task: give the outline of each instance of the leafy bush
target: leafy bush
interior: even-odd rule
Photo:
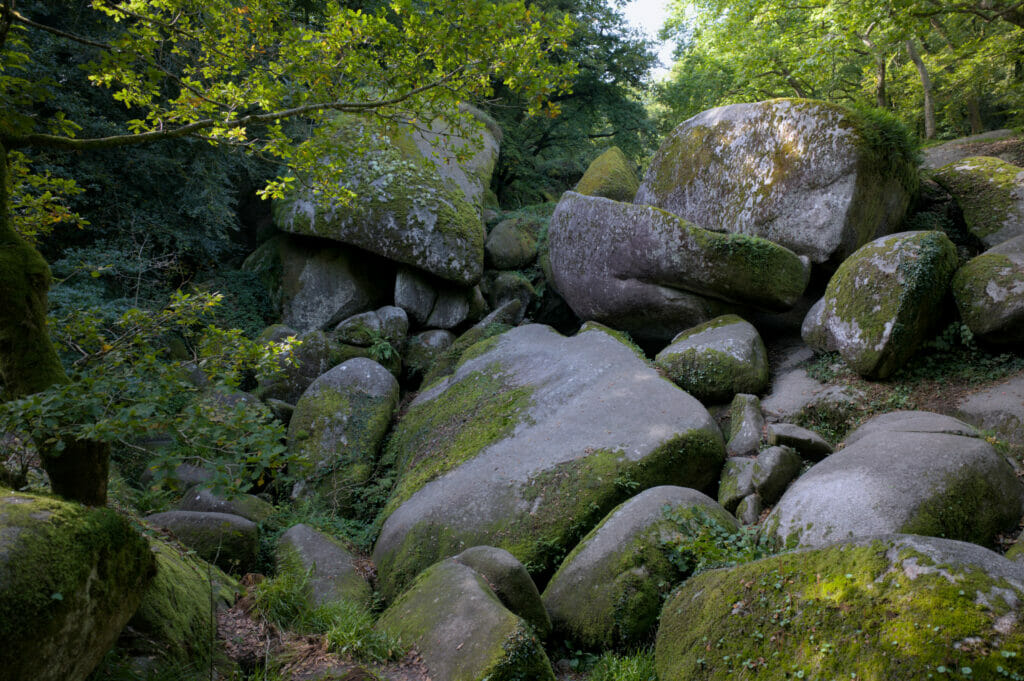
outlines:
[[[684,574],[693,576],[707,570],[723,567],[730,567],[769,556],[776,552],[777,547],[771,539],[759,535],[756,527],[743,526],[736,530],[726,526],[701,508],[674,508],[666,506],[662,513],[679,529],[679,535],[661,540],[661,546],[674,566]]]

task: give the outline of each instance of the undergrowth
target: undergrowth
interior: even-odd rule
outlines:
[[[698,507],[675,508],[667,506],[663,509],[663,515],[679,529],[678,534],[661,539],[661,547],[673,565],[682,573],[692,577],[702,572],[717,568],[733,566],[773,555],[778,548],[772,539],[758,534],[757,526],[742,526],[737,529],[729,527]]]
[[[657,677],[654,663],[654,652],[650,649],[645,649],[629,655],[618,655],[607,651],[598,658],[591,672],[590,681],[657,681]]]

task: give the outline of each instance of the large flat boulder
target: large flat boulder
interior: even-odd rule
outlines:
[[[1024,675],[1024,567],[986,549],[963,542],[906,535],[894,535],[770,557],[733,568],[710,571],[694,577],[665,603],[655,646],[656,668],[660,681],[759,679],[765,681],[800,679],[1007,679]]]
[[[304,182],[295,183],[298,188],[273,206],[275,223],[282,231],[328,239],[353,245],[391,260],[414,266],[460,285],[471,286],[479,280],[483,269],[484,226],[477,211],[460,188],[451,186],[423,156],[405,131],[384,128],[367,118],[340,115],[326,129],[318,131],[325,151],[341,168],[329,181],[340,185],[342,196],[328,200]]]
[[[555,287],[579,318],[598,321],[642,337],[670,338],[680,331],[742,305],[777,311],[790,308],[803,292],[809,278],[809,265],[789,250],[758,237],[710,232],[665,210],[566,191],[552,216],[549,231],[549,258]]]
[[[708,230],[740,233],[764,237],[814,261],[839,263],[871,238],[893,231],[901,221],[917,183],[916,163],[910,148],[893,148],[875,121],[834,104],[809,100],[779,99],[757,103],[729,105],[708,110],[680,124],[664,141],[652,160],[634,202],[658,206]]]
[[[665,483],[705,490],[716,483],[725,450],[718,427],[701,403],[663,378],[632,348],[607,329],[594,325],[567,339],[546,326],[527,324],[467,348],[454,372],[428,387],[412,402],[390,437],[385,456],[401,476],[383,513],[383,526],[374,551],[382,592],[391,599],[420,571],[440,559],[478,544],[507,549],[538,579],[550,573],[561,559],[609,510],[635,492]]]
[[[529,679],[533,681],[555,681],[552,668],[541,644],[525,621],[504,607],[483,576],[468,566],[449,559],[435,564],[421,574],[415,582],[378,620],[378,627],[416,647],[432,678],[448,681],[487,681],[491,679]]]
[[[901,532],[958,539],[989,545],[998,533],[1014,529],[1024,513],[1024,489],[1008,462],[969,426],[950,417],[920,412],[897,412],[874,418],[848,437],[846,447],[813,466],[789,487],[766,521],[766,529],[788,544],[812,547],[863,536]]]
[[[0,489],[0,634],[4,643],[0,648],[0,679],[43,681],[82,681],[93,671],[137,609],[157,567],[146,541],[125,517],[107,508],[90,508],[52,498]]]
[[[582,540],[562,564],[543,593],[544,604],[550,614],[556,632],[581,645],[593,648],[637,645],[648,638],[655,624],[664,599],[674,586],[687,576],[684,570],[671,560],[665,543],[688,532],[688,528],[677,521],[678,517],[694,518],[697,511],[713,518],[724,528],[735,531],[739,528],[734,518],[712,499],[693,489],[670,486],[659,486],[645,491],[616,508]]]
[[[886,378],[905,363],[934,330],[941,317],[948,287],[957,266],[956,248],[943,233],[936,231],[902,232],[879,238],[859,249],[840,266],[828,283],[823,302],[812,307],[801,331],[806,342],[816,344],[819,350],[836,349],[853,370],[867,378]]]

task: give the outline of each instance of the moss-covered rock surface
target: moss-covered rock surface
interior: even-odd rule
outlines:
[[[382,593],[392,599],[416,574],[437,560],[480,544],[507,549],[539,580],[550,574],[564,555],[612,508],[639,490],[665,483],[705,489],[715,484],[723,458],[723,442],[718,428],[700,403],[660,376],[613,334],[594,326],[569,339],[544,326],[528,324],[476,344],[463,353],[458,370],[422,391],[391,434],[385,456],[401,476],[383,513],[384,523],[374,550]]]
[[[400,637],[404,644],[416,646],[432,678],[457,681],[555,681],[551,666],[540,643],[527,623],[504,607],[482,576],[471,568],[451,560],[445,560],[427,569],[395,603],[384,612],[377,624],[378,628]]]
[[[574,189],[579,194],[603,197],[618,201],[633,202],[639,187],[639,180],[633,165],[621,150],[613,146],[605,151],[591,162],[584,174]]]
[[[878,681],[922,681],[928,679],[1024,679],[1024,573],[1019,566],[983,548],[956,541],[899,535],[775,556],[737,567],[703,573],[690,581],[665,603],[656,642],[656,667],[660,681],[729,680],[851,679]]]
[[[30,679],[42,681],[82,681],[98,664],[140,604],[144,591],[156,572],[156,562],[145,540],[124,517],[106,508],[89,508],[57,499],[0,489],[0,636],[4,642],[0,650],[0,675],[7,679]]]
[[[755,327],[736,315],[724,315],[682,332],[673,339],[672,343],[657,354],[654,362],[679,386],[705,403],[719,403],[731,401],[738,393],[760,393],[768,386],[769,368],[765,346]]]
[[[585,536],[562,564],[545,589],[543,599],[557,633],[581,645],[593,648],[638,645],[648,638],[656,622],[664,597],[685,575],[684,571],[670,559],[664,544],[686,530],[665,511],[673,510],[678,514],[692,513],[695,507],[714,517],[723,527],[737,529],[737,524],[734,518],[709,497],[695,490],[670,486],[659,486],[645,491],[617,507],[593,530]]]
[[[758,103],[729,105],[708,110],[682,123],[666,137],[651,162],[635,199],[636,203],[658,206],[706,229],[760,236],[819,262],[839,262],[875,236],[891,232],[899,225],[917,185],[916,158],[909,134],[892,123],[826,102],[796,99],[776,99]]]
[[[970,232],[984,243],[986,247],[991,247],[1015,237],[1024,235],[1024,168],[993,157],[973,156],[946,165],[935,172],[934,179],[954,197],[962,212],[965,223]]]
[[[831,342],[825,345],[836,348],[853,371],[869,378],[885,378],[903,365],[934,330],[941,316],[948,286],[957,267],[956,249],[943,233],[934,231],[900,233],[880,238],[861,248],[843,263],[829,281],[821,310],[812,309],[812,315],[819,311],[821,326]]]
[[[957,271],[952,281],[952,290],[962,319],[976,337],[994,345],[1017,347],[1024,341],[1024,235],[1007,241],[970,260]]]

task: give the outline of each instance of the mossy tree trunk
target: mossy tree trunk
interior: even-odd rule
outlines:
[[[10,219],[6,151],[0,143],[0,372],[7,398],[16,398],[42,391],[55,384],[69,381],[48,334],[46,322],[47,295],[51,280],[49,265],[37,250],[17,234]],[[61,451],[42,448],[41,457],[55,492],[69,499],[93,505],[105,505],[110,449],[103,443],[78,440],[66,440]]]

